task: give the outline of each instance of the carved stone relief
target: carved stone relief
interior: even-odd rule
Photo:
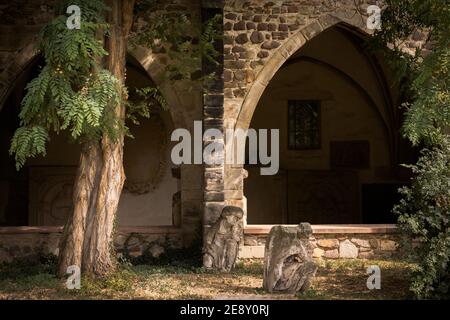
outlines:
[[[29,225],[51,226],[64,225],[70,214],[73,206],[72,199],[72,193],[76,170],[76,167],[29,167]]]
[[[124,151],[124,167],[126,175],[124,190],[136,194],[144,194],[156,189],[158,185],[161,181],[165,173],[168,164],[166,151],[167,149],[167,131],[164,122],[159,114],[154,114],[148,119],[143,120],[139,126],[135,126],[130,129],[135,139],[128,139],[125,144]]]
[[[264,268],[263,288],[270,293],[274,292],[287,293],[305,292],[309,288],[317,270],[317,267],[312,258],[312,247],[309,239],[313,233],[310,224],[306,223],[302,223],[295,227],[277,226],[272,228],[265,245]]]
[[[243,211],[241,208],[233,206],[226,206],[222,211],[220,218],[216,222],[208,231],[206,237],[204,247],[203,265],[209,269],[217,269],[228,272],[234,267],[238,255],[239,245],[243,232]]]

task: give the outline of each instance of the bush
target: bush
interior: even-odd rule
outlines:
[[[394,207],[394,211],[398,216],[399,227],[409,240],[402,243],[411,258],[418,262],[418,268],[414,271],[410,288],[418,298],[450,298],[450,167],[450,143],[446,142],[439,146],[423,150],[420,158],[416,165],[409,166],[416,175],[411,186],[400,189],[403,199]]]

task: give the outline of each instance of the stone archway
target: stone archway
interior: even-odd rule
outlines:
[[[233,109],[237,110],[234,124],[229,123],[228,128],[233,124],[234,129],[248,129],[252,120],[256,108],[262,95],[277,72],[298,52],[310,41],[323,32],[338,26],[348,29],[362,37],[370,35],[371,31],[366,29],[365,22],[365,17],[361,16],[349,18],[342,14],[326,14],[302,28],[288,38],[275,50],[269,55],[260,68],[255,74],[254,79],[244,88],[245,93],[241,98],[229,99],[225,99],[225,106],[233,104]],[[244,180],[248,174],[241,166],[238,165],[234,166],[226,166],[225,181],[226,203],[242,206],[246,212],[247,200],[244,195]],[[391,133],[391,126],[390,119],[383,119],[383,115],[380,114],[380,118],[386,131],[388,137]],[[364,91],[350,76],[348,80]],[[369,101],[373,108],[377,108],[373,102]],[[365,92],[363,93],[371,100],[368,94]],[[389,137],[388,142],[392,143]],[[379,106],[383,108],[384,104]]]
[[[4,70],[0,76],[0,110],[1,110],[12,89],[13,89],[18,79],[23,72],[34,62],[37,57],[37,45],[36,40],[30,42],[24,47],[11,54],[12,58],[8,67]]]
[[[154,54],[148,49],[141,47],[139,47],[128,53],[141,65],[148,75],[158,87],[166,100],[169,107],[169,111],[173,120],[175,128],[185,128],[188,123],[188,117],[181,101],[178,91],[173,82],[169,81],[164,75],[164,70],[166,66],[162,63],[160,58],[158,55]]]
[[[307,42],[311,40],[322,32],[330,28],[339,24],[345,24],[367,35],[371,34],[371,31],[366,28],[365,21],[366,17],[357,14],[350,19],[343,13],[339,14],[327,14],[322,16],[301,29],[293,35],[288,38],[270,57],[259,72],[250,87],[249,87],[241,105],[234,128],[239,129],[247,130],[259,100],[270,81],[284,63],[296,52],[304,46]]]
[[[176,88],[162,76],[164,68],[164,64],[160,62],[160,60],[157,55],[151,53],[151,51],[144,48],[139,48],[128,53],[138,61],[150,77],[160,89],[169,106],[171,106],[170,111],[176,127],[185,127],[186,123],[185,113],[179,98]],[[38,55],[36,39],[30,42],[24,47],[12,54],[13,58],[8,67],[4,70],[0,76],[0,111],[4,104],[16,82],[20,76],[30,65],[34,63]]]
[[[364,34],[369,34],[372,32],[366,28],[366,21],[367,17],[362,15],[356,9],[351,13],[345,10],[341,10],[337,12],[324,14],[316,19],[312,19],[309,24],[299,29],[285,40],[281,44],[277,49],[271,51],[260,69],[255,69],[255,75],[251,82],[243,86],[245,93],[242,97],[229,98],[225,92],[225,126],[234,130],[241,129],[245,130],[248,129],[253,115],[259,100],[270,81],[285,62],[308,42],[322,32],[330,28],[339,24],[345,24],[355,29]],[[226,165],[224,179],[225,183],[225,203],[242,207],[246,217],[247,213],[247,200],[244,195],[243,182],[248,174],[241,165]]]
[[[170,135],[174,126],[184,126],[186,120],[182,105],[175,88],[157,73],[161,68],[155,67],[156,64],[161,65],[158,58],[147,52],[147,56],[139,56],[139,61],[130,54],[129,60],[140,67],[133,73],[140,72],[142,78],[148,78],[150,85],[159,87],[170,108],[164,112],[164,119],[154,116],[150,119],[141,119],[145,124],[140,128],[139,135],[148,134],[148,125],[157,129],[148,138],[143,140],[144,146],[140,145],[136,146],[136,140],[131,140],[128,149],[141,157],[137,160],[129,162],[134,164],[138,163],[145,171],[142,175],[129,169],[129,182],[124,189],[134,197],[147,193],[154,193],[153,197],[162,197],[160,193],[169,188],[171,192],[167,196],[168,200],[160,201],[153,208],[161,216],[165,211],[164,223],[170,225],[175,221],[174,225],[180,227],[180,214],[170,220],[172,211],[181,211],[181,202],[179,174],[174,176],[170,162]],[[15,87],[23,88],[29,80],[36,76],[35,70],[31,76],[29,68],[38,70],[36,66],[42,63],[42,57],[36,49],[36,41],[32,41],[15,55],[11,64],[2,75],[2,82],[5,87],[1,92],[2,102],[0,106],[0,111],[5,111],[4,104],[8,105],[9,97],[14,91]],[[70,186],[77,163],[77,148],[75,147],[59,159],[54,151],[49,153],[50,157],[48,161],[29,162],[31,167],[46,166],[48,170],[42,169],[33,169],[33,177],[45,175],[51,185],[55,184],[51,177],[55,176],[63,182]],[[28,215],[28,223],[35,225],[52,224],[59,224],[61,219],[50,222],[46,220],[38,220],[35,214],[41,210],[41,200],[46,197],[34,192],[25,202],[30,202],[28,213],[24,213],[25,220],[19,224],[27,224],[26,219]],[[156,155],[148,161],[149,155],[135,150],[143,147],[147,148]],[[63,137],[52,139],[52,144],[56,142],[58,146],[67,142]],[[14,110],[18,110],[23,93],[13,101],[17,100]],[[3,149],[7,150],[8,141],[4,140]],[[172,188],[173,182],[168,182],[169,177],[175,182],[176,188]],[[142,65],[143,60],[147,62],[146,69]],[[65,171],[58,170],[57,166],[64,167]],[[141,226],[152,225],[152,220],[145,225],[141,223]],[[158,142],[154,149],[151,143]],[[32,190],[40,190],[38,185]],[[70,201],[70,195],[66,200]],[[158,169],[149,168],[152,166]],[[163,184],[163,188],[159,187]]]

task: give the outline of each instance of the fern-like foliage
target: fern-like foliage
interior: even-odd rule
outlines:
[[[159,88],[155,87],[145,87],[143,88],[133,88],[126,93],[130,96],[126,102],[126,116],[127,120],[136,125],[140,124],[139,118],[150,118],[152,113],[157,113],[163,110],[167,110],[167,102],[161,94]],[[131,137],[132,136],[127,127],[127,130],[126,134]]]
[[[68,29],[66,23],[68,17],[64,14],[59,15],[43,28],[39,35],[39,49],[45,60],[45,64],[38,76],[26,86],[26,94],[21,103],[20,122],[21,126],[14,134],[11,145],[10,153],[15,155],[17,170],[25,164],[27,158],[45,154],[46,146],[51,131],[69,130],[73,139],[81,141],[88,139],[95,139],[105,133],[114,136],[123,126],[123,122],[114,115],[114,106],[121,101],[122,89],[119,82],[110,72],[102,67],[101,60],[107,53],[103,47],[103,39],[97,35],[107,33],[108,27],[103,18],[104,12],[107,8],[101,0],[73,0],[62,4],[63,11],[69,5],[78,5],[81,10],[81,29]]]
[[[27,158],[45,154],[46,146],[51,131],[69,130],[73,139],[80,141],[97,139],[105,133],[114,140],[120,134],[130,134],[124,120],[117,117],[113,107],[117,103],[125,103],[129,120],[137,125],[139,116],[149,117],[153,107],[165,107],[166,103],[158,88],[143,88],[129,91],[135,98],[128,102],[122,98],[128,96],[128,92],[124,85],[107,70],[102,67],[101,59],[108,54],[103,45],[103,35],[108,33],[108,25],[103,18],[105,11],[109,10],[102,0],[63,0],[60,6],[60,14],[41,30],[39,37],[39,49],[45,60],[45,66],[37,77],[26,86],[27,92],[22,102],[20,115],[21,125],[12,139],[10,153],[15,155],[17,170],[25,164]],[[222,17],[218,15],[204,26],[195,23],[196,19],[192,19],[187,12],[167,12],[160,10],[166,3],[160,0],[137,0],[135,7],[135,18],[145,20],[144,27],[130,36],[130,44],[147,46],[156,52],[166,50],[170,62],[166,70],[167,77],[172,80],[207,80],[211,75],[201,77],[202,58],[217,63],[218,52],[214,46],[216,40],[222,37],[217,26],[222,23]],[[81,29],[68,29],[66,23],[69,16],[64,12],[69,5],[78,5],[81,10]]]
[[[216,41],[224,37],[220,27],[223,23],[223,19],[222,15],[218,14],[203,25],[198,23],[201,19],[198,17],[192,17],[193,13],[184,8],[176,10],[163,10],[169,1],[155,0],[137,0],[135,7],[135,13],[136,20],[141,22],[137,24],[137,30],[131,34],[130,43],[133,47],[139,45],[152,49],[155,53],[166,53],[170,61],[165,70],[165,76],[171,80],[181,80],[206,81],[214,75],[210,74],[201,76],[202,70],[202,59],[207,60],[213,64],[219,64],[218,58],[221,54],[215,46]]]

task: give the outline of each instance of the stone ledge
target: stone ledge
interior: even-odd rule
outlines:
[[[263,245],[260,245],[256,246],[240,246],[239,248],[239,252],[238,257],[242,259],[255,259],[264,258],[265,246]]]
[[[335,225],[312,225],[313,234],[385,234],[398,233],[397,225],[393,224],[351,224],[345,225],[337,224]],[[244,234],[259,234],[261,235],[268,234],[274,225],[247,225],[244,229]],[[294,225],[286,225],[289,226],[296,226]]]
[[[62,233],[64,227],[60,226],[19,226],[15,227],[0,227],[0,234],[30,234],[39,233],[43,234],[52,233]],[[123,233],[130,234],[128,233],[149,234],[176,234],[181,233],[181,228],[170,226],[139,226],[135,227],[132,226],[128,227],[119,227],[117,231],[119,233]]]

